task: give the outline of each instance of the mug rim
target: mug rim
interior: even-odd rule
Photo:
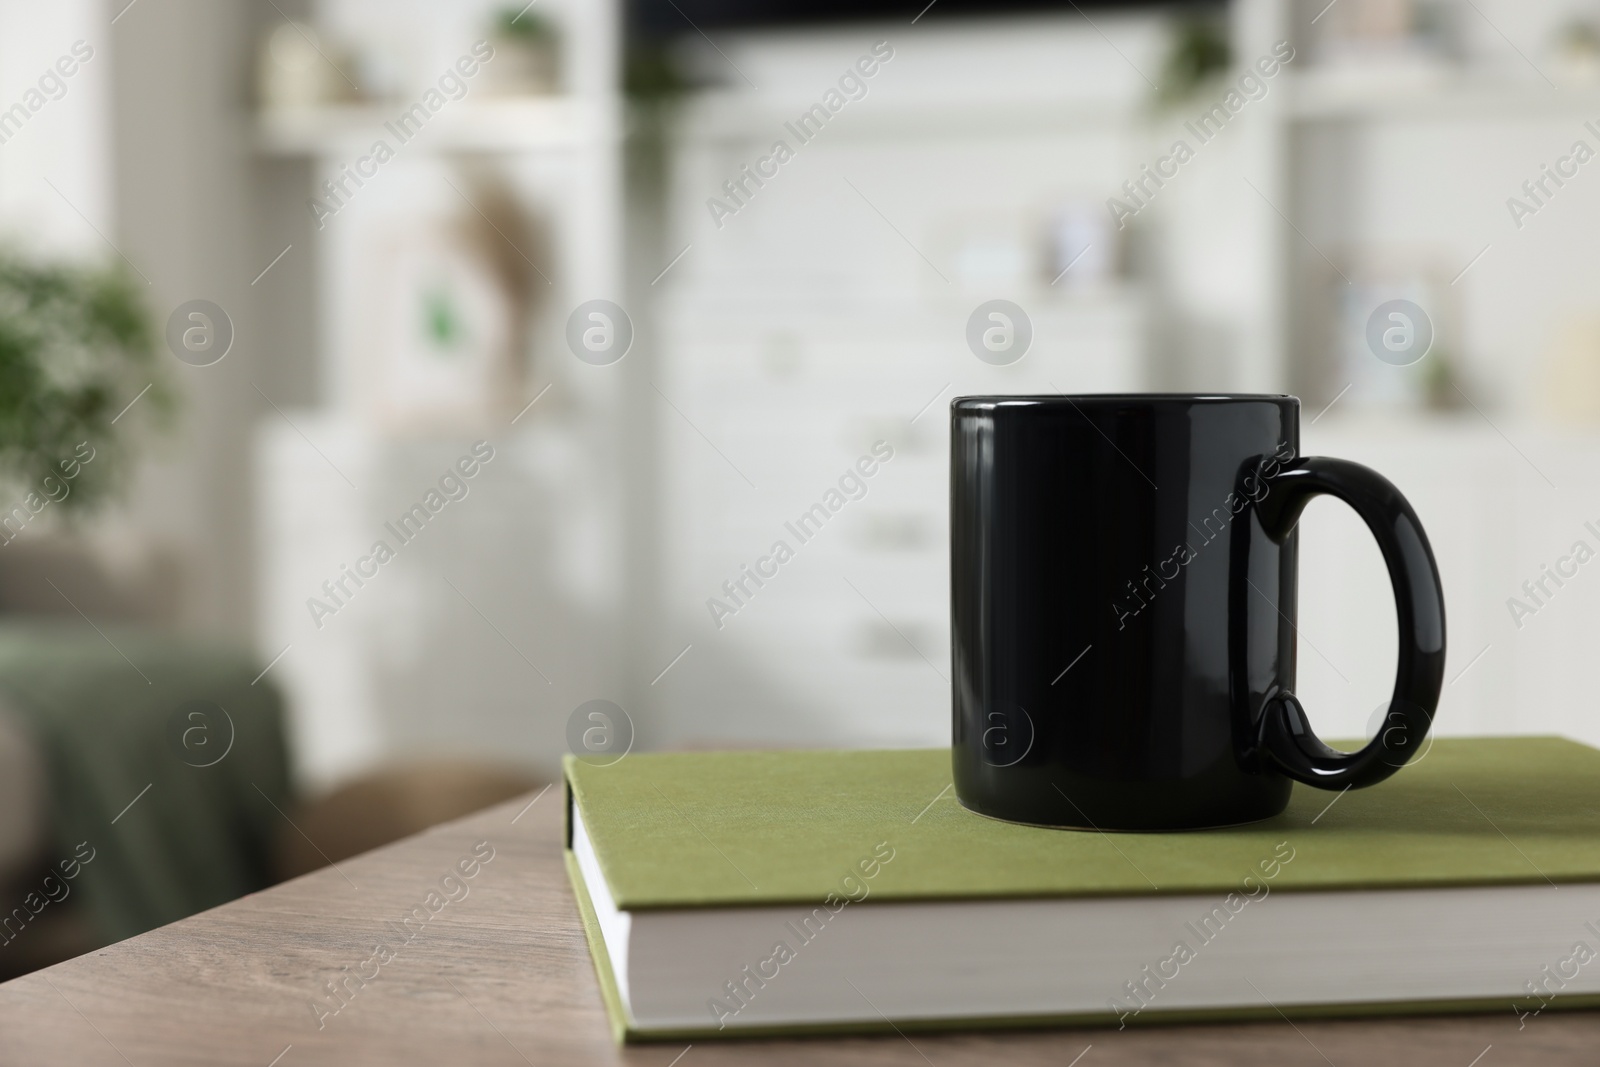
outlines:
[[[1264,402],[1300,404],[1299,397],[1290,394],[1216,393],[1164,393],[1029,394],[1001,394],[958,396],[951,400],[951,411],[986,409],[1007,406],[1042,406],[1065,402],[1073,405],[1140,404],[1213,404]]]

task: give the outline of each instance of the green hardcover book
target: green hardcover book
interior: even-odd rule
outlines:
[[[997,822],[965,811],[954,800],[947,750],[632,755],[609,767],[567,759],[568,867],[613,1027],[621,1040],[1071,1024],[1121,1026],[1179,1020],[1467,1010],[1519,1013],[1600,1003],[1600,751],[1558,738],[1443,739],[1389,781],[1369,790],[1331,793],[1297,787],[1284,815],[1249,826],[1186,833],[1116,834],[1044,829]]]

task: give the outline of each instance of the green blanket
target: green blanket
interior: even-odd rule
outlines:
[[[30,622],[0,623],[0,700],[32,735],[48,767],[51,816],[48,859],[52,865],[93,854],[71,885],[104,941],[117,941],[270,885],[270,842],[284,827],[289,785],[281,699],[250,656],[229,648],[133,629]]]

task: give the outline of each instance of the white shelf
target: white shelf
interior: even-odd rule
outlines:
[[[887,132],[897,136],[920,135],[950,136],[954,133],[1068,131],[1120,132],[1147,115],[1149,108],[1141,95],[1107,94],[1098,99],[1066,94],[1053,99],[1034,96],[990,96],[921,94],[915,97],[875,97],[871,106],[845,110],[840,116],[849,119],[828,130],[828,137],[876,138]],[[718,90],[700,93],[687,104],[677,132],[685,145],[758,137],[793,136],[783,128],[805,110],[806,103],[738,90]]]
[[[1376,74],[1360,79],[1321,72],[1302,74],[1290,84],[1288,114],[1300,121],[1463,119],[1583,118],[1600,112],[1600,85],[1553,88],[1541,83],[1495,78],[1488,75],[1443,70],[1433,77],[1408,76],[1388,78]]]
[[[450,102],[411,137],[428,151],[486,151],[490,152],[569,151],[621,140],[620,108],[614,101],[554,96],[491,99]],[[256,149],[264,155],[299,156],[338,154],[357,149],[364,151],[379,137],[398,149],[398,135],[391,130],[407,105],[389,102],[263,112],[257,120]]]
[[[624,293],[622,152],[625,110],[619,93],[620,5],[614,0],[546,0],[538,6],[560,25],[561,95],[497,94],[481,80],[462,99],[449,99],[409,132],[398,129],[427,77],[456,60],[464,43],[489,31],[487,2],[410,5],[398,22],[384,0],[321,0],[309,6],[329,41],[363,41],[392,77],[418,87],[389,97],[251,115],[248,144],[263,178],[256,185],[267,218],[301,217],[294,253],[316,273],[309,293],[263,298],[261,314],[315,315],[319,408],[288,414],[306,437],[269,411],[256,444],[263,539],[257,543],[260,647],[268,657],[293,644],[272,675],[293,694],[297,774],[319,787],[412,753],[443,750],[558,767],[565,718],[584,700],[603,695],[633,707],[631,645],[648,621],[625,609],[621,583],[628,531],[617,455],[627,444],[620,377],[560,356],[561,326],[572,302]],[[533,384],[492,428],[382,429],[364,418],[377,402],[368,379],[386,341],[374,329],[408,298],[374,270],[419,229],[476,220],[477,203],[449,179],[481,178],[514,204],[530,243],[509,229],[499,235],[552,282],[516,351],[537,353]],[[386,528],[440,481],[479,436],[493,442],[498,455],[420,536],[402,541]],[[332,618],[311,619],[306,600],[380,538],[398,555]],[[381,138],[396,157],[323,227],[302,205],[344,166],[370,180],[372,147]],[[465,699],[437,688],[457,669],[472,680]],[[509,427],[510,415],[548,385],[553,392]],[[306,501],[316,497],[328,506],[307,524]],[[483,166],[455,175],[461,156],[479,157]],[[453,282],[464,268],[441,262]],[[472,270],[499,270],[483,259]]]

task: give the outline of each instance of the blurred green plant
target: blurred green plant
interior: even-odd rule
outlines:
[[[637,103],[669,103],[678,99],[690,89],[690,83],[682,68],[676,53],[667,43],[659,40],[639,38],[628,42],[625,49],[623,72],[623,92]]]
[[[64,463],[72,460],[83,441],[93,449],[94,461],[82,465],[60,505],[78,510],[106,498],[116,488],[133,451],[133,429],[139,422],[167,424],[175,403],[157,363],[152,328],[138,288],[123,270],[38,264],[0,252],[0,484],[9,494],[0,499],[0,510],[10,506],[11,497],[44,492],[47,476],[61,483]],[[126,418],[119,418],[137,397],[140,403]]]
[[[1426,405],[1432,409],[1444,411],[1459,410],[1467,405],[1466,396],[1459,387],[1460,375],[1453,359],[1448,352],[1437,348],[1429,352],[1421,370]]]
[[[1169,105],[1179,103],[1191,97],[1210,80],[1228,70],[1232,60],[1231,49],[1225,21],[1215,13],[1204,11],[1183,14],[1174,23],[1168,51],[1164,60],[1157,95],[1159,102]]]
[[[493,28],[495,35],[504,39],[532,45],[552,44],[556,41],[558,34],[554,23],[541,15],[520,7],[506,7],[499,10],[494,17]]]

